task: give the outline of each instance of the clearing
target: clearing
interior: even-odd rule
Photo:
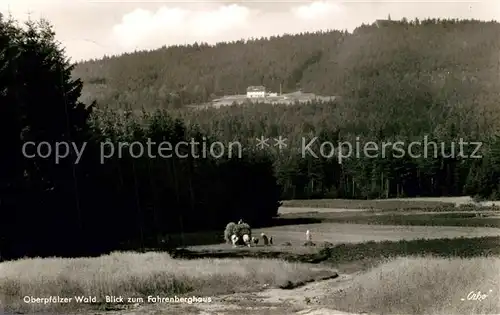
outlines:
[[[280,210],[282,222],[290,224],[251,230],[255,236],[263,232],[274,238],[274,246],[234,248],[219,241],[223,229],[209,237],[198,234],[179,236],[193,245],[174,251],[170,254],[158,252],[138,253],[114,253],[96,258],[74,258],[27,259],[0,263],[0,311],[38,313],[43,311],[88,314],[91,309],[93,314],[148,315],[173,314],[226,315],[267,314],[328,315],[400,313],[404,314],[447,314],[500,313],[500,259],[492,256],[500,256],[500,239],[499,218],[484,210],[480,218],[467,211],[445,211],[440,201],[424,197],[423,200],[360,201],[340,200],[292,201]],[[91,304],[28,304],[23,302],[23,296],[41,297],[56,296],[64,297],[94,296],[98,302]],[[155,303],[146,301],[148,296],[173,297],[211,297],[211,303]],[[140,298],[127,304],[105,303],[105,295]],[[303,246],[306,230],[310,230],[316,246]],[[449,204],[467,203],[463,196],[455,200],[440,197]],[[300,220],[317,223],[297,224]],[[468,299],[480,295],[481,301]],[[377,202],[380,208],[373,207],[373,202]]]
[[[302,246],[305,241],[305,232],[310,229],[313,241],[319,244],[325,242],[329,242],[333,244],[350,243],[358,243],[372,241],[393,241],[404,240],[427,239],[453,238],[464,237],[473,238],[477,237],[500,236],[500,229],[496,228],[479,227],[443,226],[408,226],[386,225],[352,224],[332,223],[320,223],[316,224],[293,225],[259,229],[253,229],[251,233],[258,236],[262,232],[269,236],[273,236],[273,243],[278,246],[282,246],[285,242],[290,242],[293,247]],[[214,250],[228,248],[227,244],[195,246],[189,248],[197,249]]]
[[[496,205],[500,205],[500,201],[488,201],[476,202],[469,196],[464,196],[460,197],[429,197],[407,198],[397,198],[370,200],[331,199],[296,200],[287,200],[283,201],[282,211],[280,208],[280,213],[291,213],[300,212],[300,210],[295,210],[290,208],[298,208],[302,207],[309,208],[338,209],[360,209],[365,210],[373,208],[378,209],[384,209],[391,208],[395,209],[402,208],[428,208],[452,205],[456,207],[467,205],[489,206]]]

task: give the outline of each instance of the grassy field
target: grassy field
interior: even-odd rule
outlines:
[[[323,223],[321,224],[312,224],[293,226],[286,226],[262,229],[261,231],[273,236],[276,244],[280,244],[284,242],[300,245],[305,242],[305,231],[310,229],[314,242],[349,243],[354,243],[372,241],[384,241],[408,240],[424,238],[429,239],[444,238],[467,237],[500,236],[500,229],[492,228],[459,227],[439,226],[413,226],[350,224]]]
[[[450,213],[440,212],[422,212],[352,211],[316,212],[311,208],[307,208],[306,212],[283,214],[272,221],[271,227],[253,229],[255,235],[265,232],[272,236],[275,231],[288,230],[292,232],[298,232],[291,239],[303,241],[306,230],[316,225],[321,224],[335,232],[336,226],[331,223],[344,224],[381,225],[424,226],[448,226],[457,228],[453,229],[460,232],[452,235],[463,236],[469,235],[472,237],[479,234],[470,234],[467,229],[461,229],[457,227],[487,227],[500,228],[500,217],[498,212],[486,211],[481,211],[482,217],[476,217],[476,213],[455,211]],[[177,247],[199,245],[220,247],[224,240],[222,231],[224,227],[220,230],[170,235],[169,241]],[[421,235],[416,237],[426,237],[429,231],[435,231],[433,235],[444,237],[449,236],[439,234],[440,229],[435,228],[430,230],[422,229]],[[372,234],[371,229],[380,230],[375,227],[368,227],[368,231],[360,231],[368,236]],[[281,236],[275,240],[275,246],[285,242]],[[335,239],[338,233],[334,233],[331,239]],[[395,230],[403,230],[406,228],[396,227]],[[339,232],[344,233],[345,229],[340,228]],[[487,230],[496,235],[494,230]],[[345,225],[351,229],[352,225]]]
[[[316,223],[320,222],[324,224],[329,223],[356,224],[385,225],[418,226],[443,226],[466,227],[491,227],[500,228],[500,215],[490,212],[482,212],[483,217],[479,217],[474,213],[466,212],[444,213],[388,213],[352,212],[333,212],[332,213],[322,212],[315,213],[313,212],[281,215],[281,219],[286,220],[301,219]]]
[[[373,241],[390,241],[424,239],[455,238],[464,237],[468,238],[487,237],[493,237],[500,236],[500,229],[494,228],[461,227],[439,226],[414,226],[380,225],[354,224],[330,223],[321,223],[317,224],[309,224],[284,226],[252,230],[254,234],[258,235],[262,232],[269,236],[273,236],[273,243],[276,245],[270,248],[283,247],[283,250],[298,250],[303,251],[308,249],[303,246],[305,239],[305,231],[310,230],[312,234],[313,242],[320,246],[325,241],[333,244],[352,243],[359,243]],[[215,244],[211,245],[194,246],[189,248],[200,249],[214,250],[231,248],[231,246],[226,244]],[[255,249],[268,250],[269,247],[255,247]],[[291,243],[291,246],[285,246],[285,243]]]
[[[247,256],[267,258],[279,256],[283,259],[309,261],[332,266],[342,274],[355,274],[352,281],[343,286],[323,289],[320,303],[326,307],[346,312],[359,314],[363,312],[370,314],[430,314],[434,315],[451,314],[467,315],[472,314],[500,314],[499,292],[500,284],[500,237],[485,237],[483,238],[463,238],[399,241],[368,242],[357,244],[342,244],[332,247],[319,249],[316,255],[305,255],[276,253],[253,250],[243,250]],[[212,251],[192,253],[196,259],[211,256],[225,257],[230,254],[228,250],[216,252]],[[471,301],[466,298],[472,291],[485,293],[489,296],[483,301]]]
[[[450,259],[426,257],[407,257],[392,260],[374,268],[356,278],[349,286],[324,297],[322,301],[325,305],[334,305],[339,309],[350,312],[366,312],[380,314],[500,314],[500,258],[487,258],[481,257],[469,259]],[[472,296],[471,292],[476,293],[479,291],[487,296],[482,301],[468,300]]]
[[[296,241],[303,242],[306,229],[313,229],[317,226],[323,226],[331,235],[325,236],[331,241],[339,238],[340,234],[347,235],[361,227],[358,236],[353,236],[356,242],[367,240],[363,235],[367,236],[369,240],[384,240],[377,237],[378,231],[388,230],[393,235],[388,239],[400,239],[399,232],[404,232],[408,228],[400,226],[422,226],[435,228],[412,228],[411,231],[420,231],[413,238],[426,237],[431,233],[432,237],[451,237],[468,236],[472,237],[488,235],[500,235],[500,230],[485,229],[486,233],[474,233],[479,229],[463,229],[459,227],[481,227],[500,228],[500,217],[498,211],[480,211],[481,217],[477,217],[477,213],[468,211],[464,212],[455,211],[451,212],[437,212],[401,211],[396,212],[386,211],[349,211],[337,209],[332,212],[315,212],[316,208],[296,208],[305,210],[305,212],[282,214],[272,222],[273,227],[253,229],[254,236],[264,232],[275,237],[275,245],[290,241]],[[219,248],[224,241],[221,231],[207,231],[209,232],[189,233],[171,236],[171,241],[179,245],[183,244],[184,246],[201,245]],[[366,227],[351,224],[370,225],[387,225],[388,227]],[[280,231],[290,231],[290,237]],[[452,229],[447,228],[442,229],[438,226],[455,227]],[[444,230],[446,234],[439,234]],[[349,238],[344,238],[349,243]],[[376,235],[373,239],[370,235]]]
[[[451,211],[456,207],[468,208],[471,210],[481,210],[481,208],[491,209],[493,206],[496,210],[500,210],[498,206],[494,207],[496,205],[500,205],[500,202],[491,201],[487,201],[475,204],[471,197],[438,197],[416,198],[399,198],[389,199],[367,200],[333,199],[299,200],[284,200],[282,206],[284,213],[294,213],[294,208],[344,209],[355,209],[368,210],[372,209],[381,210],[414,210],[439,211]],[[304,212],[301,210],[297,209],[298,212]]]
[[[319,269],[309,265],[273,259],[257,259],[247,258],[236,261],[228,259],[175,260],[165,253],[127,253],[115,253],[97,258],[64,259],[60,258],[44,259],[29,259],[0,263],[0,298],[6,311],[34,312],[68,310],[86,305],[76,303],[62,304],[28,304],[23,302],[23,296],[43,297],[54,296],[64,297],[85,296],[96,296],[98,303],[92,306],[105,307],[105,296],[142,297],[146,299],[148,295],[172,296],[179,295],[213,296],[219,294],[261,289],[263,285],[279,286],[289,282],[301,282],[334,274],[333,270]]]
[[[342,273],[366,272],[371,273],[370,268],[376,268],[389,259],[411,255],[432,255],[444,257],[472,257],[500,255],[500,237],[464,238],[401,241],[393,241],[340,244],[333,247],[319,247],[288,246],[288,251],[278,246],[269,247],[233,249],[227,246],[223,249],[199,248],[195,251],[185,251],[174,258],[164,253],[115,253],[97,258],[61,259],[29,259],[0,263],[0,300],[4,302],[3,308],[7,311],[35,312],[48,311],[68,311],[81,305],[71,304],[58,306],[53,304],[31,306],[22,302],[24,296],[44,297],[49,296],[97,296],[99,302],[103,302],[103,296],[108,295],[131,297],[163,296],[186,295],[210,296],[235,292],[260,290],[264,285],[280,286],[289,281],[296,283],[329,276],[338,270]],[[468,279],[463,283],[464,291],[477,277],[472,272],[464,275]],[[353,305],[348,303],[340,304],[332,300],[331,305],[349,311]],[[369,300],[359,304],[365,307],[384,307],[370,304],[378,302]],[[397,306],[402,311],[406,311],[407,302]],[[385,284],[380,281],[378,291],[386,290]],[[425,285],[425,281],[431,282],[433,278],[429,277],[417,283]],[[402,286],[413,287],[413,283],[401,282]],[[106,304],[100,303],[91,307],[105,308]],[[459,264],[462,259],[454,258],[455,264]],[[480,273],[490,272],[478,269]]]
[[[361,200],[339,199],[317,199],[313,200],[287,200],[283,201],[282,207],[291,208],[295,207],[316,208],[326,208],[349,209],[360,209],[367,210],[372,208],[379,209],[390,209],[413,208],[421,208],[448,207],[455,206],[455,202],[435,201],[437,200],[426,201],[399,199],[375,200]]]
[[[337,244],[320,243],[315,247],[308,247],[297,244],[293,246],[282,246],[242,248],[235,249],[228,246],[221,246],[217,248],[213,246],[193,247],[186,250],[179,251],[178,257],[189,259],[242,257],[270,259],[279,259],[287,261],[307,263],[321,263],[335,268],[344,273],[364,271],[369,267],[379,264],[387,259],[412,255],[432,255],[442,257],[478,257],[496,255],[500,255],[500,236],[487,236],[475,238],[449,238],[427,239],[399,240],[371,241],[359,243],[353,243],[349,242]]]
[[[312,261],[335,268],[342,274],[355,274],[352,281],[340,286],[336,284],[324,289],[320,303],[326,307],[346,312],[359,314],[363,312],[370,314],[430,314],[434,315],[451,314],[500,314],[499,292],[500,282],[500,237],[427,239],[357,243],[359,244],[341,244],[331,247],[318,249],[316,254],[299,254],[295,251],[285,254],[281,251],[274,252],[251,249],[236,250],[243,256],[266,258],[272,257],[290,260]],[[205,251],[190,252],[192,258],[215,257],[225,257],[235,255],[235,250]],[[488,296],[482,301],[467,300],[467,296],[472,297],[471,292],[479,292]]]
[[[499,294],[492,291],[491,297],[482,301],[460,301],[472,291],[486,292],[492,286],[500,287],[499,277],[500,247],[500,219],[496,209],[480,208],[483,217],[476,217],[477,207],[443,205],[429,209],[429,199],[397,207],[392,204],[380,210],[358,211],[347,211],[335,204],[336,210],[311,212],[318,209],[294,207],[300,211],[281,215],[275,226],[252,229],[254,236],[263,232],[274,238],[274,246],[234,248],[222,243],[222,230],[208,233],[196,233],[172,236],[173,241],[187,245],[198,245],[168,253],[154,252],[142,253],[118,252],[96,258],[52,259],[28,259],[0,263],[0,309],[9,312],[69,312],[78,308],[108,309],[111,305],[105,302],[104,296],[142,297],[147,303],[147,296],[211,296],[260,290],[266,285],[277,287],[287,284],[297,284],[338,274],[357,274],[352,283],[341,291],[333,291],[322,299],[322,304],[335,309],[351,312],[414,314],[449,314],[500,313]],[[23,302],[23,296],[43,297],[52,296],[73,297],[72,304],[28,304]],[[74,296],[96,296],[97,303],[90,305],[74,303]],[[316,246],[304,246],[305,230],[310,230]],[[454,209],[447,213],[443,208]]]

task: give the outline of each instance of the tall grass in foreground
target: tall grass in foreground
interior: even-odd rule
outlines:
[[[54,296],[66,297],[83,296],[96,296],[102,303],[106,295],[129,297],[146,297],[150,295],[166,297],[181,296],[189,293],[203,296],[259,289],[265,284],[272,286],[281,285],[289,281],[303,281],[313,278],[319,271],[307,265],[268,259],[225,259],[175,260],[165,253],[152,252],[143,254],[127,252],[116,252],[109,255],[93,258],[79,258],[71,259],[55,258],[43,259],[37,258],[0,263],[0,303],[4,303],[0,308],[6,311],[23,311],[36,312],[44,310],[56,310],[61,307],[65,310],[79,306],[74,303],[66,304],[29,305],[23,302],[23,296],[43,297]]]
[[[483,257],[464,259],[457,258],[449,259],[430,257],[406,257],[392,260],[378,266],[354,279],[350,285],[327,296],[322,302],[333,308],[350,312],[366,312],[378,314],[469,314],[500,314],[500,258],[489,258]],[[469,293],[479,291],[488,296],[482,301],[466,300]]]

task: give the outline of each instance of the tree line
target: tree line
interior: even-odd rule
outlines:
[[[488,133],[477,124],[482,120],[489,121],[490,117],[476,116],[458,107],[450,108],[444,104],[438,103],[429,108],[421,107],[419,114],[410,112],[418,109],[408,107],[406,113],[383,113],[379,107],[373,115],[362,116],[358,113],[353,113],[355,104],[348,101],[343,101],[303,104],[293,106],[261,104],[195,111],[178,111],[174,114],[190,124],[196,124],[204,131],[226,141],[238,139],[250,147],[257,144],[256,139],[262,135],[271,139],[281,136],[287,138],[287,147],[280,150],[272,145],[265,150],[273,157],[275,173],[282,190],[281,199],[338,198],[361,199],[430,196],[459,196],[467,194],[485,198],[498,198],[497,152],[498,140],[495,132]],[[352,149],[350,157],[346,151],[343,158],[339,159],[338,143],[348,143]],[[335,151],[331,153],[331,145],[320,147],[323,143],[332,143]],[[369,147],[369,142],[375,143],[370,151],[363,149]],[[401,105],[393,102],[393,112]],[[351,115],[359,116],[354,120],[345,118]]]
[[[201,125],[204,131],[224,139],[238,138],[251,140],[262,135],[270,137],[285,136],[298,147],[302,138],[318,137],[315,150],[321,142],[329,141],[333,143],[347,141],[354,144],[359,137],[362,142],[404,142],[406,152],[411,141],[422,142],[425,137],[439,145],[436,156],[415,158],[407,155],[398,159],[390,151],[387,156],[351,158],[339,163],[336,158],[305,156],[294,150],[274,152],[275,173],[282,188],[282,199],[307,198],[378,198],[427,196],[444,196],[469,194],[482,198],[499,198],[498,137],[498,111],[500,60],[498,56],[500,28],[498,22],[484,22],[473,20],[442,20],[436,19],[403,21],[392,21],[386,26],[364,25],[349,33],[335,31],[323,33],[294,35],[296,42],[287,47],[291,56],[297,51],[320,51],[300,76],[300,86],[307,91],[322,94],[341,95],[336,101],[328,103],[316,102],[292,106],[261,104],[239,107],[190,111],[181,109],[174,112],[186,122]],[[270,49],[284,42],[283,38],[272,38],[259,44],[252,42],[248,44],[249,49]],[[483,144],[472,158],[475,145],[465,146],[462,156],[458,154],[460,141]],[[310,45],[300,49],[293,46],[308,40]],[[278,63],[267,72],[271,74],[274,68],[289,69]],[[249,73],[249,80],[260,71],[258,67]],[[303,63],[295,63],[296,69]],[[233,82],[239,82],[236,75]]]

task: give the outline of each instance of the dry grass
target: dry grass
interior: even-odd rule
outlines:
[[[86,258],[64,259],[60,258],[42,259],[27,259],[0,263],[0,298],[6,311],[38,312],[44,310],[68,310],[83,307],[77,303],[63,304],[30,305],[23,302],[23,296],[43,297],[54,296],[64,297],[85,296],[97,296],[98,301],[104,303],[106,295],[129,297],[147,297],[148,295],[170,297],[189,294],[203,296],[260,289],[265,283],[271,286],[281,285],[289,281],[302,281],[313,278],[320,271],[304,264],[288,263],[280,260],[247,258],[235,260],[229,259],[174,260],[168,254],[151,252],[143,254],[126,252],[116,253],[96,258]]]
[[[421,238],[430,239],[449,238],[466,237],[471,238],[475,237],[496,236],[500,235],[500,229],[487,227],[438,226],[410,226],[363,224],[323,223],[311,224],[275,227],[271,228],[255,229],[254,233],[258,235],[262,232],[273,236],[274,244],[279,245],[285,242],[290,242],[295,245],[302,245],[305,241],[305,231],[310,230],[313,242],[319,243],[327,241],[334,244],[345,243],[358,243],[372,241],[387,241],[412,240]]]
[[[427,257],[405,257],[389,261],[355,278],[350,285],[330,294],[323,302],[333,308],[353,312],[361,312],[366,311],[370,313],[387,314],[500,314],[500,258],[490,258],[484,257],[464,259],[456,258],[450,259]],[[487,296],[483,301],[466,300],[469,293],[479,291]]]
[[[442,202],[440,199],[427,200],[413,199],[409,198],[407,199],[395,199],[373,200],[361,200],[339,199],[323,199],[301,200],[287,200],[283,201],[282,207],[287,207],[294,208],[292,207],[307,208],[324,208],[347,209],[361,209],[366,210],[373,209],[392,209],[413,208],[426,209],[436,207],[455,207],[455,202],[447,202],[444,197]]]
[[[396,198],[368,200],[334,199],[287,200],[283,201],[281,213],[288,213],[305,212],[305,210],[295,210],[292,208],[315,208],[313,211],[328,212],[327,209],[374,210],[387,210],[391,211],[398,210],[422,210],[435,212],[448,211],[454,211],[454,208],[460,207],[464,210],[478,211],[479,210],[499,210],[500,201],[488,201],[476,202],[470,197],[465,196],[461,197],[429,197],[407,198]]]
[[[345,212],[319,213],[306,213],[284,214],[279,217],[282,222],[291,221],[295,221],[299,224],[311,224],[309,223],[319,224],[335,223],[342,224],[358,224],[381,225],[406,226],[437,226],[460,227],[479,227],[500,228],[500,213],[497,211],[486,211],[484,210],[479,213],[475,212],[403,212],[355,212],[349,211]]]

